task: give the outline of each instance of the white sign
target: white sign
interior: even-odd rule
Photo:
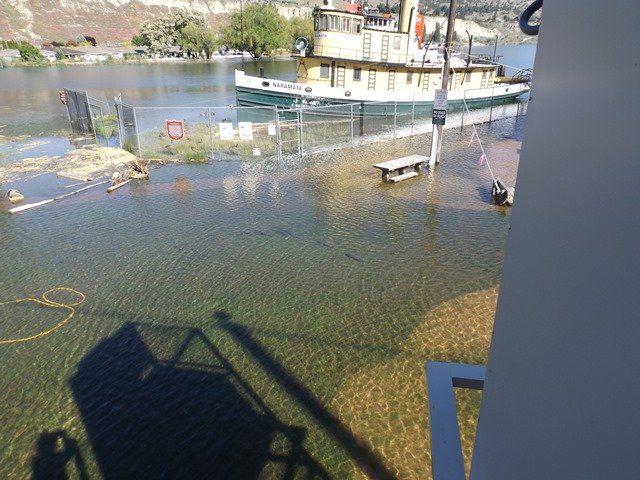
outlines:
[[[447,110],[447,102],[448,90],[444,89],[436,89],[435,92],[434,102],[433,109],[436,110]]]
[[[268,135],[275,136],[276,134],[276,125],[274,124],[268,124]]]
[[[261,149],[259,148],[253,148],[253,156],[260,156],[261,154]]]
[[[235,136],[233,128],[233,124],[229,122],[221,122],[223,123],[219,123],[219,127],[220,139],[223,140],[229,140],[233,141]]]
[[[241,140],[252,140],[253,138],[252,126],[252,122],[238,122],[238,124],[239,136]]]

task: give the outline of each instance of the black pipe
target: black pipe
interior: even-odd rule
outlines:
[[[543,5],[543,0],[535,0],[532,4],[527,7],[521,15],[519,19],[519,26],[522,32],[527,35],[538,35],[539,25],[530,25],[529,21],[532,15],[540,9]]]

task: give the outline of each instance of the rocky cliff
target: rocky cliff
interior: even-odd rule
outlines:
[[[65,42],[80,35],[88,35],[97,39],[98,43],[104,44],[110,41],[130,40],[144,20],[157,17],[176,9],[185,8],[203,13],[210,26],[216,30],[227,21],[229,13],[240,8],[241,3],[258,0],[0,0],[0,40],[29,40],[36,44],[54,41]],[[461,38],[466,38],[466,31],[477,37],[492,37],[498,32],[502,38],[511,31],[517,29],[517,15],[530,0],[461,0],[459,17],[456,21],[456,31]],[[310,16],[314,6],[322,4],[322,0],[266,0],[273,4],[285,18]],[[443,9],[448,3],[420,0],[421,9],[427,13],[426,32],[432,32],[436,23],[444,25]],[[334,0],[335,7],[340,8],[349,0]],[[366,3],[373,5],[385,2],[378,0],[370,0]],[[490,27],[485,28],[470,19]],[[395,0],[389,4],[400,3]]]
[[[90,35],[103,44],[109,41],[128,40],[137,33],[139,25],[146,19],[157,17],[175,9],[185,8],[203,13],[211,27],[216,28],[224,21],[228,13],[240,8],[240,1],[200,0],[0,0],[0,39],[9,40],[29,40],[35,43],[74,39],[79,35]],[[272,2],[285,17],[310,15],[311,9],[305,2],[300,5],[290,1]]]

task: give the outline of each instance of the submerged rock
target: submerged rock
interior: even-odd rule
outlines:
[[[24,200],[24,195],[19,191],[15,189],[10,189],[7,194],[7,196],[12,203],[16,203],[21,201]]]

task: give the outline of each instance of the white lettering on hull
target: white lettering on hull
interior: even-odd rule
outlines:
[[[302,90],[302,86],[300,85],[290,83],[278,82],[273,82],[273,87],[280,88],[282,88],[294,90]]]

